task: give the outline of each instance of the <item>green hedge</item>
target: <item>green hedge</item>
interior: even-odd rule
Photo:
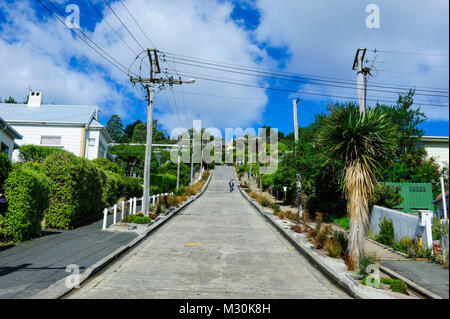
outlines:
[[[44,216],[44,211],[48,208],[50,187],[48,178],[41,174],[27,167],[19,167],[10,173],[4,184],[5,193],[7,200],[7,210],[5,214],[0,214],[0,236],[9,241],[23,241],[40,235],[41,229],[41,222]]]
[[[176,187],[176,180],[177,180],[176,176],[169,174],[151,174],[150,177],[150,189],[151,195],[155,194],[166,193],[174,191]]]
[[[11,163],[7,154],[0,152],[0,193],[4,192],[2,187],[9,174],[11,170]]]
[[[120,197],[132,198],[133,197],[141,197],[143,192],[141,181],[139,178],[126,177],[106,171],[100,169],[99,172],[101,178],[103,207],[108,207],[113,206]]]
[[[69,229],[101,216],[102,206],[102,184],[100,170],[92,163],[86,159],[80,158],[69,152],[62,150],[58,150],[47,157],[43,163],[43,171],[50,180],[50,205],[45,216],[46,226],[51,228],[64,229]]]
[[[32,144],[28,145],[25,145],[21,146],[19,153],[19,161],[23,163],[30,162],[36,162],[41,163],[51,154],[57,151],[61,150],[61,149],[54,147],[48,147],[36,145],[30,145]]]

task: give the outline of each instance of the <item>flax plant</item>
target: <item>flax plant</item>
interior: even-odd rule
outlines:
[[[319,143],[324,147],[325,154],[328,159],[336,159],[342,162],[343,166],[341,174],[341,180],[347,202],[347,211],[350,222],[350,231],[348,247],[349,257],[354,265],[358,264],[359,256],[363,255],[366,232],[369,224],[369,201],[372,197],[376,183],[376,177],[381,160],[396,149],[398,132],[397,128],[390,119],[387,113],[379,108],[370,108],[364,114],[360,113],[358,108],[353,105],[339,105],[332,108],[330,113],[325,119],[324,124],[318,136]]]

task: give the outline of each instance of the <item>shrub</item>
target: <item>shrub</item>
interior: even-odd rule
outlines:
[[[368,274],[366,271],[367,266],[378,263],[378,260],[376,256],[368,255],[363,255],[362,257],[361,255],[359,261],[360,275],[367,276]]]
[[[391,220],[387,220],[385,216],[382,218],[384,219],[379,222],[380,229],[379,233],[376,238],[377,241],[385,245],[392,246],[394,243],[394,228],[393,221]]]
[[[102,185],[100,172],[89,160],[77,157],[68,151],[58,150],[47,157],[43,164],[43,171],[50,180],[50,205],[46,212],[45,217],[46,226],[58,229],[69,229],[77,226],[85,222],[101,216],[102,206]]]
[[[2,187],[9,174],[11,170],[11,163],[8,157],[9,156],[2,152],[0,152],[0,193],[3,193],[3,189]]]
[[[334,231],[331,238],[340,244],[340,245],[342,249],[341,256],[344,257],[346,252],[347,252],[348,242],[349,240],[345,232],[338,231]]]
[[[267,207],[271,205],[272,204],[272,200],[269,197],[265,196],[259,196],[258,200],[257,198],[258,203],[264,207]]]
[[[208,171],[207,169],[202,175],[202,180],[205,182],[208,180],[210,173],[209,169]]]
[[[393,282],[393,280],[389,278],[385,277],[381,277],[380,280],[381,283],[384,284],[391,285]]]
[[[393,248],[394,250],[402,252],[406,254],[407,254],[410,247],[414,248],[414,241],[413,239],[408,237],[405,237],[398,241],[393,244]]]
[[[19,152],[19,161],[23,163],[30,162],[34,162],[43,163],[44,161],[49,155],[61,150],[61,149],[54,147],[50,147],[35,145],[30,145],[22,145]]]
[[[291,228],[294,232],[301,233],[302,233],[302,227],[299,225],[292,225]]]
[[[336,258],[337,257],[341,256],[342,252],[343,252],[343,248],[338,241],[337,241],[333,239],[327,239],[325,243],[325,249],[330,257]]]
[[[203,184],[202,182],[198,182],[196,183],[195,183],[184,188],[186,189],[185,193],[187,196],[191,196],[197,194],[203,188]]]
[[[393,186],[386,184],[378,184],[374,189],[374,194],[373,198],[369,202],[369,206],[377,205],[388,208],[392,208],[396,207],[402,203],[403,199],[400,193],[400,188],[397,186]]]
[[[155,213],[150,213],[149,216],[149,218],[154,219],[155,219],[159,216]]]
[[[7,240],[20,241],[26,240],[40,235],[41,229],[41,222],[44,216],[44,212],[47,208],[49,204],[49,181],[45,176],[25,167],[19,167],[10,173],[4,184],[5,194],[7,198],[7,210],[5,214],[0,214],[0,236]]]
[[[274,202],[271,206],[273,210],[274,209],[275,212],[279,212],[280,210],[280,205],[275,203]]]
[[[320,249],[324,247],[325,244],[328,239],[328,236],[331,232],[331,226],[327,225],[317,234],[317,235],[315,238],[315,244],[316,248]]]
[[[152,222],[151,218],[145,216],[139,215],[138,214],[134,215],[133,214],[127,216],[122,219],[122,222],[130,223],[143,224],[148,224]]]
[[[99,168],[111,173],[122,175],[124,174],[124,172],[122,168],[120,168],[118,164],[107,159],[100,157],[97,158],[93,160],[91,162]]]
[[[332,218],[332,221],[336,224],[340,226],[346,230],[350,229],[349,228],[349,220],[348,216],[343,216],[345,217],[336,218]]]
[[[407,286],[405,282],[401,280],[393,280],[391,285],[390,288],[392,291],[397,292],[403,293],[406,294],[407,292]]]

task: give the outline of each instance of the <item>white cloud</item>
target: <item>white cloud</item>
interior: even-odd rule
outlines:
[[[369,79],[369,84],[377,82],[399,84],[421,87],[448,88],[448,64],[449,28],[448,1],[443,0],[427,1],[356,1],[346,0],[296,1],[282,0],[278,1],[264,0],[257,0],[256,5],[262,12],[261,22],[255,33],[258,41],[266,42],[274,46],[286,46],[292,55],[286,69],[299,73],[325,75],[343,79],[355,79],[355,73],[352,69],[353,60],[357,48],[364,47],[372,49],[447,55],[443,57],[433,56],[378,53],[376,68],[393,72],[379,72],[377,77]],[[377,3],[380,8],[380,29],[366,29],[365,21],[367,14],[364,9],[370,3]],[[304,91],[324,92],[328,94],[356,96],[355,90],[308,85],[307,89],[301,86]],[[448,120],[448,108],[432,107],[423,107],[429,119]],[[437,98],[416,95],[416,101],[437,104],[448,104],[448,98]],[[391,94],[368,91],[368,99],[382,98],[389,100],[396,100],[396,94]],[[426,73],[420,66],[414,67],[384,64],[380,62],[389,62],[418,65],[443,65],[443,67],[432,67]],[[303,95],[304,99],[323,100],[323,98],[313,98]],[[373,57],[373,53],[368,52],[369,59]],[[443,74],[446,76],[436,76],[432,74]]]

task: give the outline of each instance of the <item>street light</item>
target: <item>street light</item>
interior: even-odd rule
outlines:
[[[188,84],[192,84],[195,83],[195,79],[192,78],[188,80],[183,82],[184,83]]]

